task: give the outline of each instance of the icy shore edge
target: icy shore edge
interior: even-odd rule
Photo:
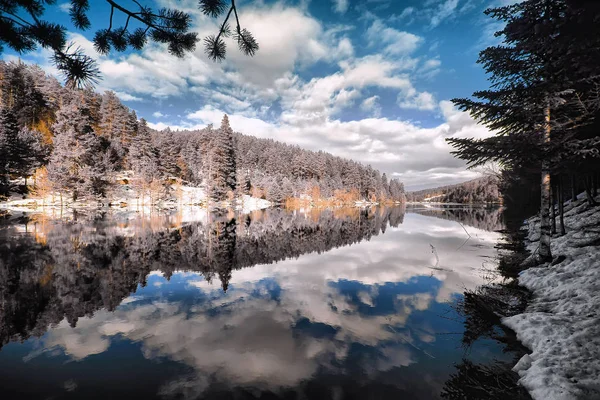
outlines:
[[[518,339],[533,352],[523,357],[513,369],[520,375],[520,382],[535,400],[600,399],[600,207],[590,207],[581,200],[566,207],[565,220],[567,235],[553,238],[551,248],[555,260],[554,265],[546,264],[527,269],[520,274],[519,283],[533,293],[532,299],[524,313],[504,318],[502,322],[516,332]],[[525,229],[528,229],[528,249],[534,258],[539,242],[539,218],[532,218],[526,222]]]

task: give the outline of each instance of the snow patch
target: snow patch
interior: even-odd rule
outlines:
[[[524,356],[514,368],[520,375],[520,382],[530,393],[535,400],[600,399],[600,207],[591,208],[582,202],[576,202],[565,212],[566,235],[552,239],[551,248],[554,258],[562,261],[554,265],[547,264],[524,271],[519,277],[519,283],[533,292],[533,298],[524,313],[502,319],[503,323],[515,331],[519,340],[533,352],[529,355]],[[529,250],[535,255],[539,239],[539,217],[527,221],[529,232]]]

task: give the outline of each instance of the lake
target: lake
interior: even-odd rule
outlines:
[[[467,348],[462,343],[465,319],[454,310],[465,290],[472,290],[492,278],[503,221],[499,209],[411,207],[293,211],[270,209],[243,215],[232,212],[217,214],[191,208],[172,213],[150,214],[119,212],[66,215],[31,214],[6,216],[0,227],[0,399],[244,399],[248,398],[275,399],[436,399],[462,359],[484,364],[510,359],[498,342],[482,339]]]

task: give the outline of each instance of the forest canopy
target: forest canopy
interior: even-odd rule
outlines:
[[[16,189],[26,194],[28,178],[34,177],[34,191],[41,196],[50,193],[67,194],[74,201],[81,199],[109,202],[112,194],[125,179],[139,192],[147,192],[158,198],[170,197],[174,184],[202,187],[213,201],[222,201],[247,193],[280,204],[291,198],[336,198],[347,202],[360,200],[381,201],[404,201],[404,184],[368,166],[320,151],[315,152],[271,140],[256,138],[232,131],[226,115],[218,129],[210,125],[200,130],[189,131],[153,130],[131,110],[124,106],[113,92],[108,91],[101,95],[92,91],[63,86],[54,78],[45,74],[41,68],[17,62],[0,62],[0,190],[5,196]],[[24,180],[24,184],[14,184],[19,179]]]

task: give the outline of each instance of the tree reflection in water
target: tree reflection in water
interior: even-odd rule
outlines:
[[[167,279],[176,271],[191,271],[201,273],[208,282],[216,275],[220,280],[223,290],[227,290],[232,271],[258,264],[267,264],[308,253],[325,251],[365,240],[384,231],[387,225],[395,227],[402,223],[404,211],[398,208],[367,210],[356,209],[316,212],[309,214],[291,214],[277,209],[255,212],[250,215],[211,214],[205,223],[182,223],[175,218],[157,216],[150,219],[143,218],[114,224],[109,219],[96,215],[88,217],[76,214],[72,220],[65,223],[37,216],[18,220],[24,225],[5,224],[0,234],[0,296],[3,306],[0,310],[0,347],[11,341],[42,335],[48,327],[65,319],[74,327],[80,317],[93,315],[95,311],[103,308],[112,311],[140,285],[145,288],[150,271],[160,271]],[[19,228],[28,232],[20,235]]]
[[[123,340],[139,344],[146,360],[169,360],[188,367],[173,376],[155,380],[159,397],[196,398],[204,396],[252,398],[267,393],[280,397],[337,398],[395,397],[438,398],[453,365],[447,361],[457,350],[436,335],[462,325],[440,318],[465,287],[474,288],[481,279],[476,276],[481,257],[489,257],[499,236],[478,228],[496,229],[498,215],[474,209],[424,213],[441,219],[433,219],[420,212],[400,229],[405,212],[402,208],[386,208],[325,210],[293,213],[274,209],[244,215],[235,213],[210,214],[188,223],[181,214],[135,218],[76,215],[65,222],[34,216],[0,225],[0,345],[35,339],[24,359],[34,362],[56,353],[87,366],[95,354],[115,358],[110,346]],[[433,243],[440,255],[440,268],[434,269],[430,247]],[[271,268],[269,264],[302,256],[302,260]],[[85,394],[85,378],[80,376],[75,393]],[[464,228],[473,235],[460,250],[466,236]],[[190,295],[189,287],[200,290]],[[347,245],[341,252],[332,249]]]

